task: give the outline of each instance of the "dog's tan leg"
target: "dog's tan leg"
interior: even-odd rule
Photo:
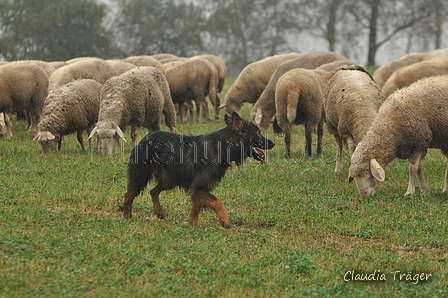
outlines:
[[[163,208],[162,207],[159,201],[159,195],[161,191],[166,190],[158,184],[157,186],[153,188],[150,192],[151,195],[154,208],[154,211],[158,218],[162,219],[165,217]]]
[[[191,198],[193,205],[190,216],[190,224],[195,225],[198,223],[199,212],[203,207],[207,207],[213,209],[216,213],[218,217],[220,223],[223,227],[228,228],[230,227],[230,224],[227,213],[223,204],[222,201],[209,192],[202,190],[195,190],[192,194]]]

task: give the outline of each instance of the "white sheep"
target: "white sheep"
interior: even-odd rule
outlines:
[[[442,75],[448,74],[448,61],[438,60],[429,60],[415,63],[407,66],[402,67],[394,72],[387,80],[382,88],[383,93],[386,97],[388,96],[397,90],[407,86],[417,81],[422,78],[427,77]]]
[[[274,73],[270,78],[269,82],[252,109],[250,119],[258,125],[260,129],[267,130],[271,121],[276,114],[275,99],[275,95],[276,85],[279,78],[288,71],[292,69],[299,68],[314,69],[324,64],[330,63],[339,60],[345,60],[350,61],[342,55],[332,52],[314,52],[292,60],[281,63],[276,69]]]
[[[98,117],[99,107],[102,84],[92,79],[83,79],[73,81],[49,92],[43,107],[42,117],[38,125],[38,132],[34,139],[38,141],[45,153],[51,152],[56,150],[56,144],[60,151],[63,136],[77,132],[77,139],[80,144],[83,151],[85,151],[82,135],[84,129],[89,135],[91,127],[96,123]],[[92,143],[89,140],[89,149]]]
[[[43,104],[48,92],[48,77],[44,70],[33,63],[11,62],[0,66],[0,112],[3,112],[5,117],[6,135],[9,138],[13,138],[11,118],[12,113],[24,111],[29,118],[29,132],[32,138],[35,136],[37,125],[40,119]]]
[[[366,71],[350,70],[340,70],[334,74],[328,82],[326,86],[324,105],[325,119],[329,132],[334,136],[336,144],[336,161],[335,172],[342,172],[342,150],[343,144],[348,147],[349,153],[353,154],[355,147],[363,138],[372,124],[380,106],[384,103],[385,97],[380,88]]]
[[[244,67],[225,95],[224,104],[220,106],[221,109],[226,107],[226,112],[230,114],[234,111],[241,115],[241,109],[244,103],[249,103],[254,104],[262,93],[269,81],[269,80],[276,69],[281,63],[301,57],[303,55],[296,53],[289,53],[287,54],[270,56],[258,61],[249,64]]]
[[[425,155],[428,148],[438,148],[448,158],[448,76],[436,76],[422,79],[390,95],[380,108],[374,121],[361,143],[357,145],[351,159],[350,175],[349,182],[354,180],[361,195],[365,197],[373,195],[377,182],[385,180],[385,167],[396,158],[409,160],[409,183],[405,195],[415,194],[415,176],[419,181],[421,192],[428,192],[428,187],[423,178],[420,161]],[[446,170],[443,192],[448,192],[448,169]]]
[[[163,110],[169,108],[170,115],[166,114],[165,117],[169,124],[171,131],[176,132],[175,121],[174,106],[172,102],[170,107],[170,98],[166,99],[165,96],[168,94],[169,86],[163,74],[157,69],[153,67],[137,67],[126,72],[119,76],[115,76],[106,81],[102,89],[99,114],[97,124],[90,134],[89,139],[98,133],[98,147],[102,154],[112,154],[114,143],[118,144],[119,138],[125,139],[124,135],[121,129],[131,124],[131,138],[134,146],[136,146],[138,129],[142,126],[147,128],[149,132],[160,129],[160,120]]]
[[[55,89],[71,81],[78,79],[94,79],[102,84],[111,77],[116,75],[115,69],[105,61],[101,59],[97,58],[84,58],[64,66],[58,68],[53,72],[49,78],[49,84],[48,89],[51,90]]]
[[[384,88],[383,87],[385,83],[392,74],[394,72],[400,68],[406,66],[422,61],[425,57],[427,53],[411,53],[401,57],[397,59],[391,60],[379,67],[373,74],[373,78],[380,88]]]

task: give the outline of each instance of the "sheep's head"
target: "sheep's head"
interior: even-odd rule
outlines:
[[[124,135],[122,131],[118,126],[110,127],[104,126],[100,124],[93,129],[89,136],[89,141],[96,133],[98,136],[97,147],[98,151],[105,155],[113,155],[113,147],[115,143],[119,143],[120,138],[126,141]]]
[[[377,181],[385,181],[385,171],[374,158],[370,159],[363,157],[359,146],[355,150],[352,156],[351,161],[351,166],[349,172],[349,183],[354,180],[357,186],[359,193],[364,197],[366,197],[374,195],[374,191],[377,183]]]
[[[46,153],[56,151],[56,147],[59,142],[61,138],[62,137],[53,135],[51,132],[47,131],[39,131],[35,136],[33,140],[37,140],[41,146],[45,154]]]
[[[260,129],[265,131],[266,130],[268,129],[271,122],[273,118],[273,116],[267,115],[259,108],[252,110],[251,119]]]
[[[231,114],[234,112],[239,113],[237,114],[241,115],[241,111],[242,105],[240,104],[229,102],[227,102],[219,107],[219,109],[221,109],[225,108],[225,110],[227,114]]]

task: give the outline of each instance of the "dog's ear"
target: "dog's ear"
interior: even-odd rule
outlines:
[[[226,114],[225,117],[225,121],[226,123],[232,130],[239,131],[243,128],[243,122],[244,120],[235,112],[233,112],[231,117]]]

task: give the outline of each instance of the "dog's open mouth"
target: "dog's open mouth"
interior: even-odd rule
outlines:
[[[260,164],[264,164],[266,161],[266,155],[264,151],[256,147],[253,147],[252,150],[252,157],[257,160],[260,161]]]

